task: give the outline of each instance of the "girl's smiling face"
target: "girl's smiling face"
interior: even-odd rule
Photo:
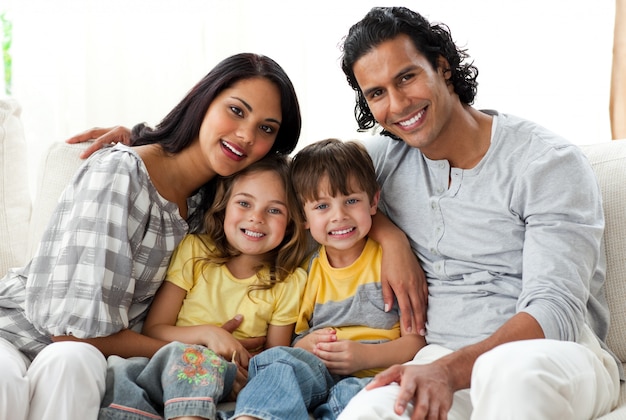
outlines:
[[[226,207],[224,223],[224,232],[229,243],[243,254],[262,256],[279,246],[283,240],[289,220],[286,191],[286,187],[277,172],[265,170],[239,176],[233,183],[231,194]]]

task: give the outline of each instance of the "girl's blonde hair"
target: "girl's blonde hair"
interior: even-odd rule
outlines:
[[[231,176],[219,178],[217,182],[214,203],[204,217],[205,232],[212,242],[213,246],[208,245],[210,249],[214,249],[215,253],[201,260],[206,263],[223,264],[241,253],[228,243],[224,230],[224,223],[227,204],[231,196],[233,184],[240,176],[253,174],[268,171],[278,174],[285,188],[286,202],[288,213],[288,222],[284,238],[280,245],[267,254],[267,258],[257,269],[258,282],[250,286],[249,291],[269,289],[278,282],[283,281],[300,265],[307,251],[307,240],[303,214],[296,195],[289,178],[289,159],[285,154],[271,153],[263,158]]]

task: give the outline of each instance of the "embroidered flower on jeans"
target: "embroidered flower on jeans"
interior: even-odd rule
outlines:
[[[192,385],[201,386],[206,386],[217,381],[223,382],[223,377],[227,367],[225,360],[211,350],[205,347],[197,345],[187,345],[183,347],[180,363],[175,364],[172,368],[178,380],[187,382]]]

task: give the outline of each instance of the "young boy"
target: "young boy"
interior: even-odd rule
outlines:
[[[308,273],[293,347],[274,347],[253,358],[250,363],[248,383],[238,397],[234,418],[242,419],[307,418],[307,411],[313,410],[315,418],[335,419],[353,395],[365,386],[377,372],[392,365],[409,361],[425,343],[422,336],[401,332],[397,305],[387,312],[383,301],[380,280],[382,248],[368,236],[380,194],[372,161],[364,147],[357,142],[328,139],[306,146],[294,158],[291,165],[291,178],[305,215],[306,227],[320,246],[305,263]]]

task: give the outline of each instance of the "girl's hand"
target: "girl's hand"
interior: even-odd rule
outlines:
[[[127,145],[130,145],[130,129],[122,126],[115,126],[117,127],[103,128],[92,128],[76,135],[66,140],[66,142],[71,144],[84,142],[93,140],[93,144],[86,149],[80,154],[80,158],[84,159],[90,156],[91,154],[107,145],[114,144],[120,142]]]
[[[237,363],[240,366],[247,368],[249,360],[252,357],[246,349],[238,340],[234,338],[232,334],[223,328],[212,325],[204,325],[201,342],[199,343],[207,347],[227,360]]]
[[[231,393],[229,395],[227,398],[227,401],[236,401],[236,397],[244,386],[246,386],[248,373],[246,369],[238,365],[237,367],[238,369]]]
[[[252,337],[254,338],[240,339],[239,341],[248,351],[248,353],[252,355],[257,354],[264,348],[266,337]],[[237,314],[234,318],[228,321],[222,325],[222,328],[231,333],[235,331],[239,326],[243,320],[243,315]]]

